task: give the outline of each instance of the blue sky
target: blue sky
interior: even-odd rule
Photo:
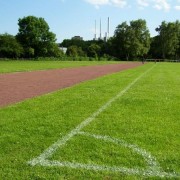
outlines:
[[[173,21],[180,20],[180,0],[0,0],[0,35],[6,32],[13,35],[16,35],[18,31],[18,19],[26,16],[31,15],[44,18],[50,26],[50,30],[55,33],[57,38],[57,42],[62,42],[63,39],[69,39],[74,36],[78,35],[82,36],[86,40],[93,39],[94,35],[94,29],[95,19],[97,22],[97,32],[99,32],[99,22],[101,17],[102,25],[102,35],[107,31],[107,18],[110,17],[110,35],[112,36],[117,25],[125,21],[137,20],[139,18],[147,20],[147,25],[149,29],[152,37],[157,34],[154,29],[160,25],[162,21]]]

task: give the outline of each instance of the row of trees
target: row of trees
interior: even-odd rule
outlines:
[[[90,41],[86,41],[75,39],[70,39],[72,40],[65,39],[60,45],[60,46],[65,47],[67,47],[67,50],[66,55],[72,57],[76,57],[80,56],[87,57],[91,57],[96,59],[103,56],[106,53],[104,47],[107,43],[106,43],[102,40],[95,41],[95,40]]]
[[[56,43],[56,36],[54,33],[50,32],[49,27],[47,23],[43,18],[38,18],[33,16],[30,16],[19,19],[18,23],[19,27],[19,31],[17,35],[15,36],[10,35],[6,33],[7,34],[1,34],[0,37],[0,56],[1,58],[6,57],[11,58],[26,57],[24,58],[43,57],[58,57],[62,56],[62,51],[61,51]]]
[[[179,59],[180,57],[180,22],[178,21],[174,22],[170,22],[168,23],[164,21],[160,26],[156,28],[157,33],[158,31],[158,36],[152,38],[151,43],[151,47],[149,53],[152,57],[157,57],[165,59],[166,58],[170,58]]]
[[[128,59],[146,58],[150,58],[167,59],[165,58],[174,59],[180,59],[180,21],[172,22],[168,22],[168,23],[164,21],[160,26],[156,28],[158,35],[151,38],[145,20],[139,19],[140,20],[131,21],[130,23],[124,22],[117,26],[115,31],[114,36],[109,39],[107,43],[102,40],[94,41],[70,40],[64,40],[60,45],[68,48],[67,54],[71,56],[78,56],[79,47],[81,50],[79,55],[84,54],[91,57],[115,57],[119,59],[130,60]]]
[[[162,22],[160,26],[155,29],[159,34],[151,39],[150,34],[146,24],[146,21],[141,19],[129,22],[131,23],[124,22],[118,25],[113,36],[106,42],[102,40],[94,41],[85,41],[78,39],[63,40],[61,44],[56,44],[56,35],[50,31],[47,22],[43,18],[39,18],[32,16],[28,16],[18,20],[19,30],[18,34],[14,36],[7,34],[0,34],[0,57],[14,58],[23,57],[27,58],[42,57],[60,57],[65,56],[59,46],[67,48],[66,56],[75,57],[92,57],[96,59],[103,57],[110,59],[113,57],[114,58],[127,60],[131,59],[144,58],[171,58],[180,59],[180,21],[172,22]]]

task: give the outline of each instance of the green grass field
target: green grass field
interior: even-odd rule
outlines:
[[[0,73],[18,72],[25,71],[43,70],[48,69],[55,69],[64,68],[75,67],[84,66],[97,65],[110,64],[121,63],[118,61],[51,61],[39,61],[17,60],[11,61],[13,60],[7,61],[9,60],[4,61],[0,60]]]
[[[180,160],[180,131],[179,127],[180,117],[179,105],[180,99],[180,64],[162,63],[153,64],[150,63],[143,66],[99,78],[95,80],[88,81],[72,87],[57,92],[32,99],[4,108],[0,108],[0,179],[109,179],[160,179],[163,177],[166,179],[179,179],[180,168],[179,164]]]

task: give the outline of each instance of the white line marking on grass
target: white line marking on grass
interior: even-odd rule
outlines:
[[[101,140],[123,146],[130,149],[144,158],[147,163],[147,168],[142,169],[138,168],[129,168],[117,166],[98,165],[96,164],[86,164],[74,162],[60,162],[55,160],[51,161],[49,160],[45,160],[42,162],[38,164],[42,166],[55,167],[64,167],[76,169],[81,169],[99,171],[104,171],[117,172],[134,175],[140,175],[150,177],[158,177],[175,178],[179,176],[175,173],[167,173],[162,171],[161,168],[156,160],[156,158],[154,157],[149,153],[136,145],[130,144],[122,140],[108,136],[104,136],[92,134],[87,132],[80,132],[77,134],[90,137],[100,140]]]
[[[116,167],[98,166],[97,165],[98,169],[104,170],[108,170],[108,169],[112,171],[122,172],[128,174],[137,174],[145,176],[150,176],[169,177],[177,177],[179,176],[175,173],[169,173],[163,172],[162,168],[160,166],[155,157],[153,157],[150,153],[145,150],[141,148],[136,145],[127,143],[126,141],[108,136],[97,135],[86,132],[79,132],[78,134],[85,136],[91,137],[96,139],[101,140],[123,146],[123,147],[131,149],[134,152],[142,156],[146,162],[147,164],[147,168],[144,169],[134,168]],[[85,165],[84,168],[87,168],[87,165]],[[92,164],[91,166],[93,166]]]
[[[159,177],[164,178],[162,177],[169,178],[180,178],[178,177],[180,176],[175,173],[168,173],[164,172],[145,169],[146,170],[138,169],[139,168],[130,169],[125,167],[111,166],[105,165],[87,164],[80,163],[74,162],[76,163],[70,162],[63,162],[55,161],[45,160],[42,162],[38,164],[45,167],[63,167],[75,169],[81,169],[97,171],[102,171],[117,172],[126,174],[131,175],[139,175],[147,177]]]
[[[132,86],[146,74],[153,69],[155,65],[142,74],[132,82],[123,90],[119,92],[116,96],[112,98],[89,117],[82,122],[75,128],[72,130],[66,135],[53,144],[47,149],[39,156],[28,162],[28,164],[32,165],[33,166],[39,165],[44,166],[58,166],[62,167],[75,168],[75,169],[80,168],[89,170],[93,170],[100,171],[100,170],[107,171],[113,171],[122,172],[128,174],[135,174],[149,176],[171,177],[176,177],[176,175],[174,174],[169,174],[164,172],[160,172],[160,168],[155,160],[155,158],[151,156],[151,154],[141,149],[135,145],[131,145],[126,143],[124,143],[124,147],[125,146],[132,149],[143,156],[146,160],[149,166],[150,166],[149,170],[130,169],[123,167],[117,167],[103,166],[84,164],[78,163],[66,162],[52,161],[48,160],[53,154],[58,149],[65,145],[67,142],[69,140],[78,134],[82,134],[84,133],[80,131],[92,122],[96,117],[110,106],[115,101],[128,91]],[[109,141],[115,143],[119,143],[123,144],[123,141],[117,140],[114,139],[106,136],[103,136],[91,135],[92,137],[103,140]],[[88,135],[87,132],[86,135]]]
[[[156,171],[161,169],[158,162],[157,162],[155,157],[154,157],[149,153],[143,149],[139,147],[136,145],[130,144],[123,140],[115,138],[113,138],[109,136],[105,136],[92,134],[87,132],[79,132],[78,134],[90,137],[97,139],[98,139],[108,142],[115,143],[113,144],[124,146],[125,148],[129,148],[130,149],[136,153],[142,156],[145,160],[150,170],[151,169],[152,171],[156,170]]]

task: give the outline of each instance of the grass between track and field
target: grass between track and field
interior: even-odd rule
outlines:
[[[1,129],[0,134],[0,179],[141,179],[146,178],[159,179],[163,177],[168,178],[178,179],[180,171],[179,167],[180,157],[180,136],[179,127],[180,113],[179,109],[180,95],[180,71],[179,73],[180,64],[163,63],[147,64],[137,68],[105,76],[94,80],[88,81],[72,87],[39,97],[35,98],[4,108],[0,108],[0,125]],[[43,163],[43,152],[46,157]],[[47,149],[52,146],[53,151]],[[86,121],[84,127],[82,122]],[[38,161],[33,164],[33,160]]]
[[[50,69],[54,69],[66,68],[75,67],[86,66],[97,65],[111,64],[122,63],[118,61],[51,61],[42,61],[24,60],[8,60],[4,61],[0,60],[0,73],[20,72],[26,71],[45,70]],[[125,62],[123,62],[123,63],[127,63]]]

